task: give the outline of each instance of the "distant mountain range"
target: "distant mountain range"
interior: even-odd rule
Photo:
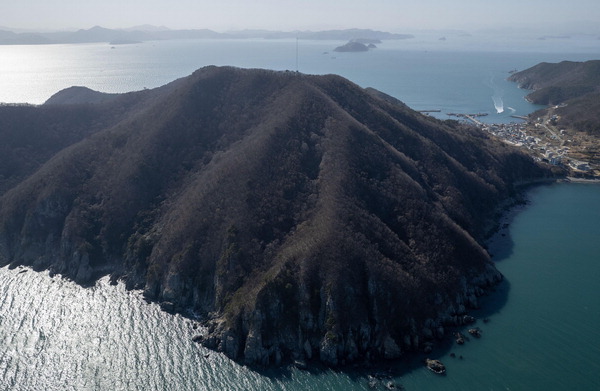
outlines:
[[[349,40],[358,39],[391,40],[414,38],[408,34],[400,34],[364,29],[331,30],[314,32],[310,31],[294,31],[290,32],[261,30],[244,30],[221,33],[206,29],[172,30],[162,27],[144,25],[126,29],[108,29],[98,26],[85,30],[62,32],[17,33],[5,30],[0,30],[0,45],[60,44],[105,42],[110,43],[127,43],[160,40],[183,39],[249,39],[253,38],[272,39],[284,39],[295,38],[309,40]]]

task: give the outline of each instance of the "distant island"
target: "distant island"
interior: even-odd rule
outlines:
[[[125,45],[142,43],[142,41],[131,40],[127,39],[118,39],[109,42],[109,45]]]
[[[368,45],[357,41],[351,41],[343,45],[335,48],[334,51],[339,52],[363,52],[367,51],[372,48],[376,48],[375,44],[369,43]]]
[[[51,44],[89,43],[102,42],[125,42],[129,43],[161,40],[184,39],[290,39],[317,40],[351,40],[359,38],[371,41],[366,43],[375,43],[384,40],[394,40],[415,38],[408,34],[398,34],[366,29],[352,29],[317,31],[294,31],[290,32],[263,30],[244,30],[221,33],[206,29],[172,30],[162,27],[144,25],[129,29],[108,29],[98,26],[82,30],[42,33],[17,33],[10,31],[0,30],[0,45],[28,45]]]
[[[27,265],[89,285],[105,275],[141,291],[147,299],[159,303],[164,310],[189,316],[206,326],[193,340],[248,365],[267,366],[293,362],[302,367],[317,361],[331,367],[393,359],[430,351],[452,328],[475,321],[468,311],[479,306],[479,297],[502,279],[482,243],[493,228],[501,207],[515,201],[522,183],[555,178],[549,165],[534,162],[529,155],[470,126],[454,121],[443,121],[420,114],[380,91],[362,88],[341,77],[212,66],[156,89],[120,94],[102,94],[79,86],[61,91],[41,106],[0,106],[0,265]]]

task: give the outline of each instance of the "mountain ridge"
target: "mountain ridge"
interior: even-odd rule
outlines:
[[[201,314],[210,332],[202,337],[203,344],[250,365],[276,365],[287,359],[315,359],[332,366],[382,358],[396,358],[422,348],[444,334],[444,327],[459,324],[468,307],[477,306],[477,296],[501,278],[482,245],[485,232],[497,206],[515,194],[517,182],[551,177],[551,173],[525,155],[471,127],[426,117],[375,90],[365,90],[336,75],[314,76],[297,73],[210,66],[158,89],[126,94],[93,103],[72,105],[63,92],[62,104],[46,104],[34,110],[94,112],[89,123],[104,122],[86,132],[13,181],[0,197],[0,264],[23,264],[66,276],[85,285],[106,274],[144,292],[146,298],[160,303],[166,310]]]
[[[554,105],[559,106],[553,112],[560,117],[557,122],[563,127],[570,127],[596,136],[600,134],[600,91],[600,59],[581,62],[565,61],[558,63],[541,63],[523,71],[515,73],[509,77],[510,81],[517,82],[521,88],[533,90],[527,97],[531,102],[542,105]],[[534,116],[543,116],[539,112]]]
[[[6,30],[0,30],[0,45],[16,45],[59,44],[109,42],[140,43],[146,41],[182,39],[289,39],[324,40],[378,39],[383,40],[409,39],[415,37],[409,34],[400,34],[368,29],[351,29],[316,31],[294,31],[250,30],[230,31],[221,33],[208,29],[194,29],[172,30],[167,28],[141,25],[136,28],[122,29],[110,29],[98,26],[87,29],[80,29],[76,31],[17,33]]]

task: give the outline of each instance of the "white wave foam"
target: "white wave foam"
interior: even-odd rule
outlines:
[[[504,112],[504,106],[502,98],[498,96],[492,96],[492,100],[493,100],[496,111],[499,114]]]

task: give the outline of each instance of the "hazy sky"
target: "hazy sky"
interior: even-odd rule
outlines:
[[[0,16],[0,26],[25,29],[66,29],[89,28],[95,25],[111,28],[129,27],[142,24],[164,25],[170,28],[207,28],[219,31],[248,28],[260,28],[281,30],[350,28],[354,27],[378,29],[395,32],[403,32],[408,30],[445,28],[466,29],[489,28],[512,26],[519,27],[545,27],[546,32],[563,31],[565,26],[575,26],[579,28],[600,26],[600,1],[594,0],[378,0],[135,0],[3,0]]]

